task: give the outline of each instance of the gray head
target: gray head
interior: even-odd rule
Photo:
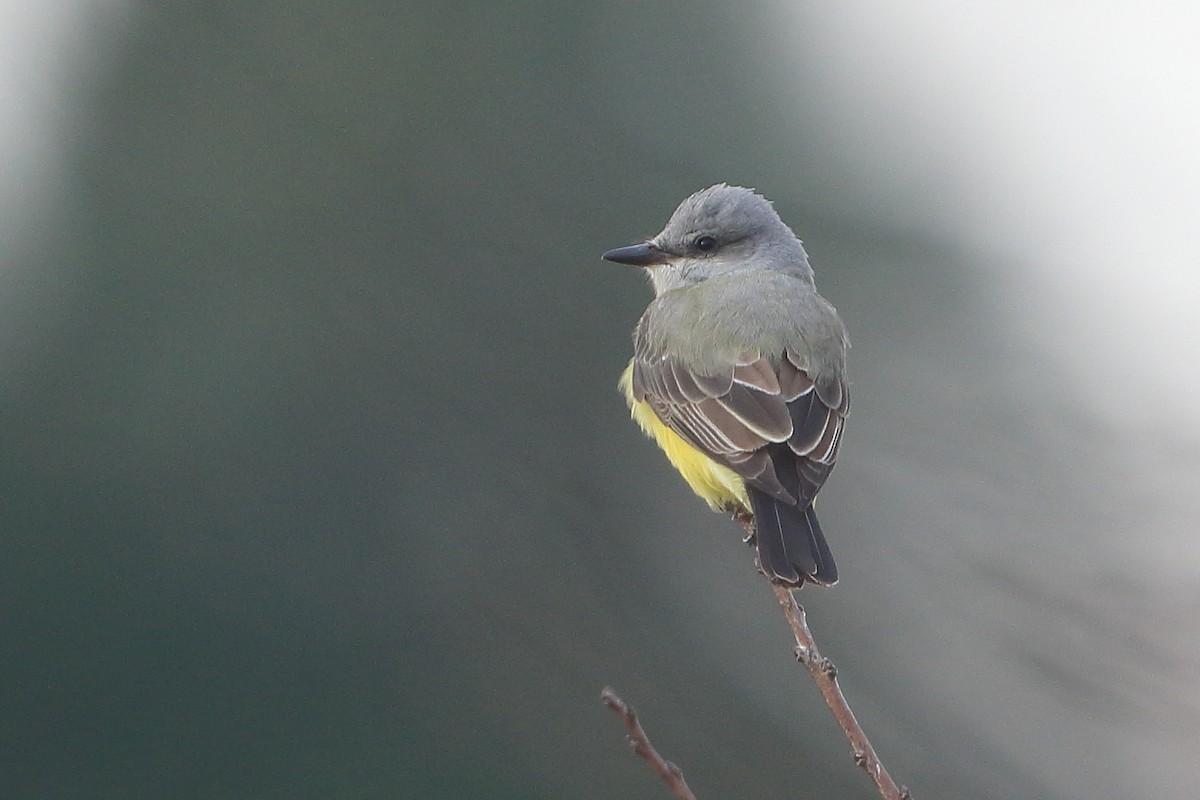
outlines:
[[[720,183],[691,195],[680,204],[662,231],[647,242],[606,252],[602,257],[608,261],[646,267],[658,294],[720,275],[747,270],[773,270],[788,271],[811,281],[812,273],[803,246],[765,198],[749,189]]]

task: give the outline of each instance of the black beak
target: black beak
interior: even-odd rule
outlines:
[[[640,243],[610,250],[604,253],[602,258],[612,262],[642,267],[668,263],[670,259],[670,255],[650,242]]]

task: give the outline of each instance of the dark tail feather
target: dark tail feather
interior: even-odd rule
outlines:
[[[837,570],[812,505],[807,506],[804,510],[780,501],[751,487],[750,494],[755,520],[755,532],[760,564],[767,577],[779,583],[795,586],[802,585],[806,580],[824,585],[832,585],[838,580]]]
[[[817,583],[828,586],[835,584],[838,580],[838,573],[837,568],[816,515],[815,508],[811,503],[805,510],[805,519],[809,530],[810,542],[817,566],[816,571],[810,575],[811,579]]]

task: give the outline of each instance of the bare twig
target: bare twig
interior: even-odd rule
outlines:
[[[688,786],[679,767],[673,763],[664,759],[654,748],[637,718],[636,712],[629,706],[609,687],[605,687],[601,694],[602,701],[616,714],[622,719],[628,731],[629,739],[635,753],[647,762],[680,800],[697,800]]]
[[[909,790],[896,784],[881,762],[844,696],[837,680],[837,670],[832,661],[822,656],[808,627],[804,609],[796,602],[792,589],[769,581],[796,640],[795,657],[805,667],[813,679],[851,746],[855,763],[864,770],[875,784],[883,800],[912,800]],[[680,800],[696,800],[678,766],[662,758],[652,746],[633,709],[622,701],[611,688],[605,687],[600,697],[625,723],[634,752],[643,758],[658,774]],[[735,515],[735,519],[747,530],[746,542],[752,542],[754,537],[753,519],[747,515]]]
[[[807,625],[804,609],[798,604],[789,588],[772,583],[772,588],[793,632],[797,645],[795,651],[797,660],[806,667],[851,745],[855,761],[872,779],[884,800],[912,800],[907,788],[897,786],[881,762],[845,698],[836,679],[837,671],[834,663],[821,655]]]

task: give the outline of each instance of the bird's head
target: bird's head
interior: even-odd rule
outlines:
[[[646,242],[608,251],[602,257],[607,260],[646,268],[658,294],[715,277],[740,271],[770,269],[792,271],[811,280],[812,272],[802,245],[791,230],[780,218],[768,200],[750,189],[721,183],[694,193],[679,205],[662,231]]]

